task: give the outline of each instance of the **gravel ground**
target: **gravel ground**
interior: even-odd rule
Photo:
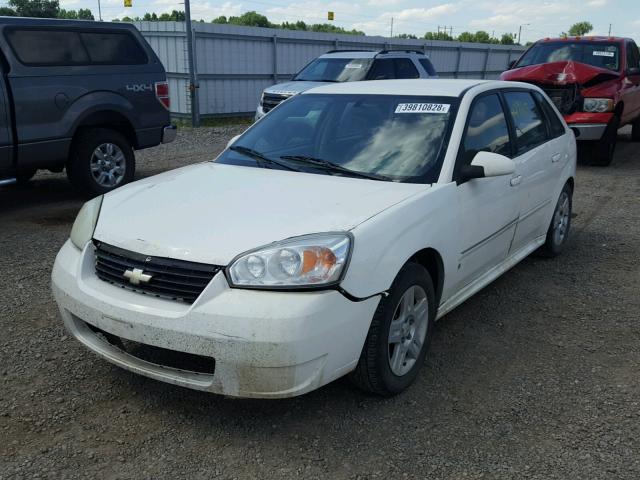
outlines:
[[[574,205],[575,216],[568,250],[554,261],[530,257],[438,323],[424,370],[411,390],[390,400],[366,396],[340,380],[306,396],[280,401],[235,400],[174,387],[125,372],[92,355],[65,333],[50,293],[49,277],[55,254],[65,240],[81,201],[61,174],[40,174],[29,186],[0,189],[0,329],[0,478],[128,478],[139,479],[178,478],[295,478],[578,479],[639,479],[640,473],[640,153],[623,132],[614,164],[609,168],[579,167]],[[241,127],[184,129],[175,143],[138,153],[140,176],[213,157]]]

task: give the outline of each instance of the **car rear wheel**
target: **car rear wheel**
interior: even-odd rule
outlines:
[[[373,318],[357,368],[349,375],[352,382],[361,389],[384,396],[390,396],[400,393],[413,383],[424,361],[428,348],[432,326],[435,320],[436,309],[433,283],[427,270],[419,264],[410,262],[402,268],[389,291],[389,295],[382,298]]]
[[[120,133],[111,129],[97,128],[81,131],[78,136],[67,169],[68,177],[74,185],[88,195],[94,196],[106,193],[133,180],[135,169],[135,159],[132,147],[126,137]]]
[[[545,244],[541,247],[541,253],[547,257],[555,257],[561,253],[568,239],[571,224],[572,202],[572,187],[567,183],[564,187],[558,199],[551,222],[548,228]]]

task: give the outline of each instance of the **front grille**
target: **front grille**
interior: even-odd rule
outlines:
[[[262,99],[262,103],[263,111],[266,113],[275,107],[280,103],[290,97],[292,95],[282,94],[264,93]]]
[[[117,286],[152,296],[189,303],[193,303],[213,278],[223,267],[212,265],[172,259],[159,257],[153,257],[129,251],[100,242],[95,242],[95,267],[96,275],[102,280]],[[124,274],[128,271],[132,273],[142,273],[147,281],[142,281],[136,285]]]
[[[578,102],[579,96],[577,86],[573,85],[563,87],[555,87],[541,86],[545,92],[563,115],[567,115],[575,112],[578,106]]]
[[[106,332],[90,324],[85,323],[96,335],[114,347],[138,359],[160,366],[195,373],[213,375],[215,372],[215,358],[167,349],[137,342],[120,337]]]

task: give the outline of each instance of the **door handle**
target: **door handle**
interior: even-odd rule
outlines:
[[[552,162],[555,163],[559,161],[561,159],[562,155],[559,153],[555,153],[551,158]]]
[[[513,177],[510,179],[510,185],[512,186],[516,186],[520,184],[522,179],[522,175],[518,175]]]

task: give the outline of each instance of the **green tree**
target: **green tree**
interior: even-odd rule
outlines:
[[[152,13],[145,13],[145,14],[142,19],[144,21],[158,21],[158,17],[156,13],[154,12]]]
[[[0,16],[17,16],[16,11],[11,8],[7,7],[0,7]]]
[[[94,16],[91,11],[90,9],[79,9],[78,12],[78,19],[87,20],[95,20]]]
[[[500,39],[500,43],[504,45],[511,45],[515,44],[514,38],[512,34],[511,34],[506,33],[502,35]]]
[[[403,34],[397,34],[396,38],[403,39],[417,39],[417,36],[412,34],[401,33]]]
[[[228,22],[228,21],[227,17],[223,15],[224,16],[220,16],[212,20],[212,23],[221,24],[227,24]]]
[[[250,11],[244,13],[238,17],[234,16],[228,18],[228,24],[248,26],[263,27],[269,28],[273,26],[269,21],[266,16],[260,14],[254,11]]]
[[[586,21],[582,21],[574,24],[569,28],[568,34],[564,32],[560,35],[565,36],[582,36],[587,34],[593,30],[593,26],[590,22]]]
[[[172,10],[172,12],[170,13],[163,13],[158,17],[159,21],[185,21],[185,12],[183,11]]]
[[[25,17],[50,18],[57,18],[60,9],[58,0],[9,0],[8,2],[9,6],[13,8],[18,16]]]
[[[477,31],[474,35],[474,41],[477,43],[493,43],[492,41],[492,37],[485,31]]]
[[[470,42],[472,43],[476,41],[476,38],[474,34],[470,32],[465,31],[460,34],[457,38],[458,41],[463,42]]]
[[[452,36],[445,32],[443,31],[439,31],[441,32],[429,32],[425,33],[424,38],[428,40],[452,41],[454,40]]]

